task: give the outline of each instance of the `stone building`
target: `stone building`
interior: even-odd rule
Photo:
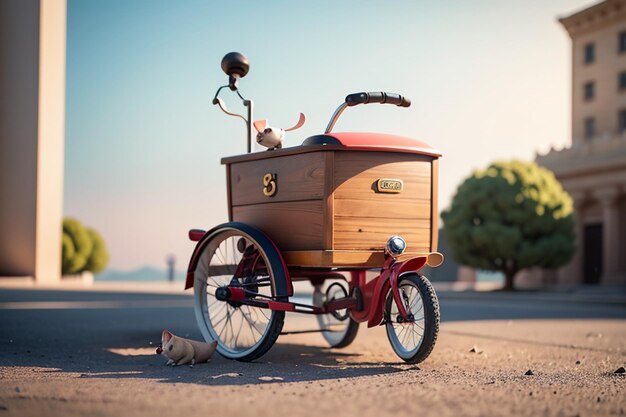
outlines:
[[[31,277],[39,284],[58,284],[61,279],[61,249],[63,186],[66,37],[66,0],[0,0],[0,103],[0,277]]]
[[[581,283],[626,284],[626,0],[607,0],[559,20],[572,39],[572,141],[570,147],[560,150],[551,150],[548,154],[537,156],[537,162],[553,171],[574,200],[577,240],[577,252],[570,264],[558,271],[557,278],[559,283]]]

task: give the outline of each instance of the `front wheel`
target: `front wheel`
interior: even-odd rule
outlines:
[[[385,316],[387,336],[394,351],[400,358],[409,363],[418,363],[424,361],[433,350],[438,334],[440,319],[439,303],[435,292],[429,281],[423,276],[416,273],[409,273],[401,276],[398,284],[400,293],[407,313],[412,316],[412,320],[403,322],[391,292],[386,297]]]

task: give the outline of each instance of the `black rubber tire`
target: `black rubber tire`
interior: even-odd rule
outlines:
[[[359,323],[351,318],[348,310],[347,317],[343,320],[339,321],[339,323],[346,324],[345,333],[339,340],[333,340],[333,337],[329,337],[328,333],[322,331],[322,336],[331,348],[343,348],[349,346],[355,339],[358,333],[359,327]],[[326,294],[322,295],[321,286],[315,288],[313,295],[313,305],[320,308],[327,299],[326,297],[329,288],[336,284],[334,283],[326,289]],[[332,315],[331,313],[326,315],[319,315],[315,317],[318,319],[318,324],[323,331],[325,324],[323,322],[324,318]],[[344,290],[344,296],[348,295],[347,290],[341,285]],[[336,316],[335,320],[339,320]]]
[[[244,357],[235,359],[238,361],[243,362],[250,362],[263,356],[274,345],[282,331],[284,323],[285,313],[284,311],[275,311],[273,315],[267,335],[255,351]],[[276,300],[279,301],[287,301],[287,299]]]
[[[409,363],[419,363],[425,360],[431,353],[436,343],[440,322],[440,310],[438,298],[431,284],[426,277],[416,273],[409,273],[401,276],[397,285],[401,286],[403,281],[410,280],[418,290],[422,299],[424,310],[424,333],[422,342],[416,352],[408,357],[398,352],[392,341],[390,334],[390,326],[386,324],[387,335],[393,350],[400,358]],[[394,319],[390,317],[391,305],[394,301],[393,296],[390,291],[386,299],[385,310],[385,322]]]
[[[350,317],[346,320],[349,320],[348,328],[346,333],[339,343],[330,346],[333,348],[344,348],[350,345],[355,339],[358,333],[359,327],[359,323],[355,321]]]

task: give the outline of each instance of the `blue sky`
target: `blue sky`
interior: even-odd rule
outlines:
[[[242,121],[225,116],[210,104],[215,89],[227,81],[219,66],[223,54],[237,50],[248,56],[252,70],[241,82],[241,92],[255,101],[255,119],[266,118],[275,126],[290,126],[302,110],[309,120],[301,130],[287,134],[286,146],[297,146],[305,137],[322,132],[334,109],[348,93],[366,90],[399,92],[413,99],[410,109],[373,105],[348,110],[336,126],[335,131],[380,131],[422,139],[441,150],[441,209],[447,206],[459,182],[474,170],[500,158],[534,159],[535,152],[570,143],[570,44],[567,34],[555,19],[591,4],[584,0],[518,1],[317,1],[313,2],[68,0],[65,194],[64,212],[101,231],[111,252],[110,268],[131,269],[147,265],[164,267],[166,254],[175,254],[182,269],[194,246],[185,238],[188,228],[208,228],[227,220],[224,168],[219,158],[245,152],[245,130]],[[227,100],[233,108],[240,108],[237,100]]]

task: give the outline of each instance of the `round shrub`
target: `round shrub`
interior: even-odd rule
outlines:
[[[105,242],[99,233],[93,229],[87,227],[87,232],[89,235],[93,244],[91,253],[83,270],[90,271],[96,273],[101,272],[106,266],[108,262],[109,257]]]
[[[75,249],[74,244],[72,240],[68,234],[64,233],[62,235],[62,274],[68,274],[71,268],[72,264],[72,260],[75,254]]]
[[[63,235],[62,244],[64,249],[62,263],[63,267],[62,272],[65,274],[73,274],[82,272],[90,256],[93,246],[92,239],[87,231],[77,219],[67,218],[63,222]],[[68,248],[73,247],[73,251]]]

